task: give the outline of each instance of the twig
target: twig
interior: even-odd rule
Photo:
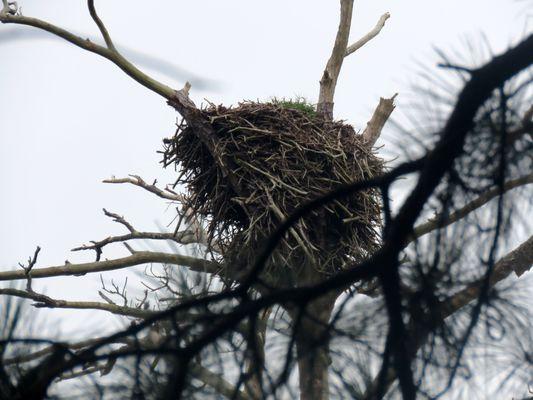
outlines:
[[[33,256],[28,258],[28,266],[24,266],[23,264],[19,263],[19,266],[24,270],[25,274],[29,276],[32,269],[35,265],[36,264],[38,255],[41,249],[39,246],[37,246]]]
[[[134,175],[129,175],[129,178],[111,178],[103,180],[104,183],[120,184],[125,183],[129,183],[136,186],[140,187],[160,197],[165,199],[182,203],[184,199],[182,195],[171,192],[167,190],[163,190],[154,185],[151,185],[145,182],[140,176]]]
[[[90,14],[92,18],[98,27],[103,37],[108,49],[118,53],[117,49],[116,49],[110,36],[103,22],[97,14],[94,4],[94,0],[88,0],[88,6]]]
[[[132,233],[136,231],[135,230],[132,225],[125,220],[124,217],[117,215],[119,214],[112,213],[103,208],[104,214],[109,217],[113,219],[113,221],[114,221],[123,225]]]
[[[197,235],[193,230],[186,230],[175,233],[155,232],[144,232],[138,231],[128,222],[124,218],[119,216],[104,209],[105,215],[111,217],[114,221],[123,225],[131,232],[128,234],[116,236],[111,236],[99,241],[92,241],[90,245],[87,244],[71,249],[71,251],[75,251],[94,250],[96,253],[96,261],[100,261],[102,250],[107,244],[118,243],[138,239],[161,240],[170,240],[175,242],[175,243],[184,245],[197,243],[207,245],[204,237]]]

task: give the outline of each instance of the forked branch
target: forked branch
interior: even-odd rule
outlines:
[[[23,16],[11,7],[7,1],[3,1],[3,7],[0,13],[0,22],[7,24],[9,23],[30,26],[43,30],[62,38],[75,45],[83,49],[99,55],[111,61],[132,78],[142,85],[160,95],[166,99],[174,98],[176,91],[170,87],[154,79],[141,71],[116,51],[113,46],[108,48],[94,43],[88,39],[85,39],[57,26],[37,18]],[[103,35],[107,45],[112,44],[111,38],[100,19],[94,14],[99,22],[99,27]],[[92,2],[93,1],[89,1],[89,6]]]
[[[341,0],[341,8],[340,21],[333,49],[320,81],[320,86],[319,99],[317,105],[317,112],[327,119],[333,119],[334,93],[344,58],[353,53],[379,34],[385,24],[386,20],[390,17],[389,13],[383,14],[374,28],[360,39],[348,47],[353,8],[353,0]]]
[[[94,0],[88,0],[88,8],[91,16],[94,21],[98,27],[103,37],[108,49],[118,53],[117,49],[116,49],[110,36],[103,22],[99,17],[96,12],[94,4]]]
[[[128,183],[142,188],[156,195],[161,198],[177,202],[183,202],[183,196],[171,190],[167,187],[165,189],[161,189],[156,186],[156,182],[149,184],[143,180],[140,176],[136,175],[129,175],[129,177],[123,178],[117,178],[113,177],[108,179],[103,180],[103,183],[119,184]]]

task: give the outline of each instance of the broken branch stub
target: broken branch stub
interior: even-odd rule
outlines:
[[[380,98],[379,103],[375,110],[362,135],[363,139],[368,147],[372,147],[380,136],[383,128],[389,118],[395,107],[394,101],[397,95],[397,93],[388,99],[384,98]]]

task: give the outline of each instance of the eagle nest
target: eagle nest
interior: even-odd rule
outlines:
[[[377,157],[350,125],[337,121],[327,121],[300,103],[274,101],[270,103],[244,102],[235,107],[216,106],[212,104],[200,111],[202,117],[216,135],[210,147],[198,138],[194,128],[183,121],[179,124],[175,136],[164,141],[164,167],[174,164],[181,173],[175,183],[187,187],[186,204],[195,214],[205,218],[210,241],[225,259],[225,264],[237,265],[242,269],[253,263],[265,240],[283,220],[300,206],[334,189],[340,185],[371,178],[381,174],[384,166],[383,160]],[[282,285],[299,283],[312,271],[329,275],[363,259],[375,250],[379,244],[380,206],[379,194],[375,188],[352,194],[311,212],[291,228],[267,263],[263,275],[271,284]]]

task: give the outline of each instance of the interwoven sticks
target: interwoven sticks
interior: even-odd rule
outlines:
[[[176,164],[181,174],[176,183],[185,185],[188,191],[186,198],[189,207],[208,220],[210,237],[225,254],[237,258],[243,267],[249,264],[260,248],[262,242],[284,218],[305,202],[329,191],[339,185],[373,177],[381,173],[383,164],[351,126],[337,121],[326,121],[312,112],[292,108],[281,102],[264,103],[244,102],[233,108],[211,105],[201,112],[211,126],[216,137],[215,150],[210,150],[199,140],[193,129],[182,122],[173,138],[165,140],[163,165]],[[312,266],[315,270],[328,275],[342,268],[346,263],[359,260],[375,250],[379,240],[377,230],[380,223],[380,203],[376,190],[366,190],[332,203],[323,209],[311,213],[292,228],[272,258],[267,270],[269,281],[278,284],[297,281],[306,268]],[[218,152],[214,158],[212,151]]]

